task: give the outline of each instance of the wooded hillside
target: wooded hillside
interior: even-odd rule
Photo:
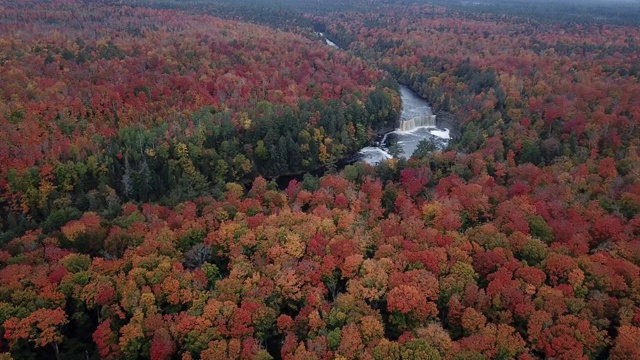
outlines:
[[[0,256],[0,359],[453,359],[640,359],[640,99],[639,29],[608,24],[560,24],[425,5],[362,6],[357,12],[304,15],[348,53],[302,37],[313,29],[301,28],[292,33],[175,10],[33,2],[27,6],[4,3],[1,18],[0,145],[3,243]],[[459,123],[463,136],[442,152],[422,146],[412,159],[390,159],[376,167],[359,162],[337,170],[332,164],[367,143],[375,131],[394,125],[401,107],[395,81],[409,86]],[[309,174],[281,189],[267,177],[316,168],[329,163],[329,172],[320,178]]]

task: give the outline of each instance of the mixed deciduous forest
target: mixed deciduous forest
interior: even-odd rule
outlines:
[[[510,0],[504,7],[379,0],[297,1],[52,1],[0,1],[0,359],[519,359],[640,359],[640,27],[640,8],[631,4],[583,4],[573,13],[570,5],[545,8]],[[397,123],[402,106],[397,84],[406,85],[455,122],[462,135],[441,152],[424,143],[410,158],[390,159],[374,167],[362,162],[337,166]],[[315,31],[321,31],[342,49],[327,47]],[[300,175],[281,187],[276,180],[291,175]]]
[[[110,6],[42,5],[28,9],[21,4],[5,7],[3,31],[15,34],[4,41],[2,59],[2,128],[0,144],[2,190],[7,220],[2,225],[12,235],[44,222],[49,230],[64,224],[68,217],[108,206],[112,197],[139,202],[162,201],[172,205],[216,190],[220,195],[228,182],[249,182],[258,174],[270,177],[309,170],[338,161],[366,145],[376,129],[394,126],[400,107],[395,81],[387,74],[369,66],[362,60],[291,33],[203,16],[197,16],[171,11]]]

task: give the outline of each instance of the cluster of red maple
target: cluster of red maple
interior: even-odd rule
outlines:
[[[309,176],[281,191],[259,176],[246,191],[240,183],[227,181],[221,196],[199,195],[174,205],[130,201],[107,189],[103,198],[90,196],[86,211],[71,219],[50,217],[37,228],[9,239],[0,251],[0,353],[0,358],[38,358],[54,352],[59,358],[306,359],[640,359],[640,156],[638,152],[640,100],[632,95],[640,91],[639,32],[636,28],[538,24],[507,17],[469,16],[428,6],[386,7],[384,12],[313,18],[326,24],[331,38],[386,70],[459,120],[463,135],[452,150],[424,154],[409,160],[390,160],[375,168],[359,163],[318,179]],[[241,129],[260,100],[294,104],[312,87],[335,81],[342,91],[322,90],[323,96],[341,98],[346,91],[372,91],[381,74],[339,51],[315,48],[297,36],[274,31],[263,37],[253,26],[170,11],[125,9],[113,40],[79,44],[91,31],[73,20],[82,15],[100,25],[97,14],[116,10],[97,6],[80,15],[68,8],[58,11],[42,6],[22,15],[43,20],[31,27],[8,8],[1,24],[19,29],[14,37],[1,40],[5,82],[0,123],[11,146],[0,150],[2,164],[45,171],[49,162],[82,158],[93,134],[107,137],[113,122],[181,122],[180,114],[225,103],[246,111]],[[77,186],[77,178],[49,171],[49,187],[36,182],[29,188],[15,188],[15,194],[40,199],[63,185]],[[194,180],[207,153],[177,142],[177,159],[172,162]],[[35,33],[57,25],[64,14],[74,24],[50,44],[38,44]],[[317,82],[300,77],[287,84],[282,71],[301,71],[314,51],[322,53],[307,76],[329,79]],[[152,63],[140,63],[137,83],[122,72],[132,52]],[[61,83],[47,88],[29,81],[46,78],[49,70]],[[254,85],[242,72],[274,71]],[[99,102],[73,94],[93,94],[99,86],[105,89]],[[82,104],[107,104],[99,117]],[[8,173],[4,188],[29,175]],[[27,164],[30,145],[45,153]],[[75,200],[70,195],[49,206],[64,207]],[[201,89],[214,78],[215,95]],[[176,126],[177,138],[195,128]],[[211,58],[211,41],[223,56]],[[84,61],[81,45],[92,48]],[[372,76],[359,84],[360,74]],[[168,34],[179,29],[185,36]]]
[[[383,185],[368,165],[347,169],[356,173],[354,182],[337,175],[324,176],[316,190],[294,182],[284,192],[268,189],[267,182],[259,177],[245,196],[240,185],[229,184],[225,199],[202,198],[171,208],[148,204],[126,204],[118,217],[109,221],[90,211],[49,236],[37,231],[11,241],[2,253],[0,275],[4,337],[14,354],[33,346],[53,344],[62,348],[82,339],[81,329],[94,328],[92,338],[102,359],[141,355],[160,360],[179,353],[184,358],[269,358],[273,352],[289,359],[323,358],[517,358],[555,357],[596,358],[608,350],[613,359],[640,354],[636,343],[640,322],[638,303],[640,247],[637,240],[640,224],[606,212],[593,201],[582,203],[573,185],[587,179],[606,187],[613,180],[607,175],[562,172],[567,164],[552,166],[558,177],[529,165],[510,168],[502,178],[490,177],[480,156],[460,156],[456,165],[477,172],[468,182],[453,174],[437,179],[424,161],[412,161],[398,174],[400,180]],[[455,153],[435,154],[431,161],[439,166],[454,160]],[[72,249],[83,249],[86,254],[100,248],[106,255],[92,257]]]

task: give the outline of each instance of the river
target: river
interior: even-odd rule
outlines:
[[[394,131],[384,134],[378,142],[373,146],[365,147],[359,151],[360,157],[360,161],[375,165],[386,159],[394,158],[389,150],[394,143],[397,144],[397,157],[402,157],[409,158],[415,151],[420,141],[427,139],[432,139],[436,145],[438,149],[443,149],[447,146],[450,139],[450,129],[438,126],[436,117],[428,103],[405,85],[400,85],[400,92],[402,103],[402,109],[398,126]],[[325,37],[323,33],[318,32],[319,35],[324,38],[327,45],[335,48],[339,48],[337,45]]]
[[[390,146],[395,142],[401,152],[395,156],[408,158],[414,153],[420,141],[427,139],[432,139],[438,149],[443,149],[447,146],[450,139],[450,130],[447,128],[438,127],[436,119],[429,104],[406,86],[401,84],[400,89],[400,93],[402,101],[402,109],[399,126],[393,131],[385,134],[376,146],[371,146],[360,149],[361,161],[374,165],[386,159],[393,158],[389,150]]]

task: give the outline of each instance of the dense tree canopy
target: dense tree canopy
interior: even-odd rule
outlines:
[[[307,14],[306,19],[351,53],[333,49],[298,34],[311,34],[310,28],[288,32],[174,10],[96,4],[80,7],[72,2],[32,3],[27,7],[3,3],[1,58],[0,145],[3,242],[0,251],[0,358],[143,359],[628,359],[640,355],[640,136],[639,31],[636,27],[590,24],[551,24],[502,15],[470,13],[427,5],[397,6],[390,2],[371,11]],[[269,177],[330,165],[366,143],[377,130],[394,125],[400,106],[393,79],[409,86],[458,123],[463,135],[450,149],[438,151],[426,141],[413,159],[391,159],[375,167],[359,162],[318,178],[308,173],[279,190]]]

